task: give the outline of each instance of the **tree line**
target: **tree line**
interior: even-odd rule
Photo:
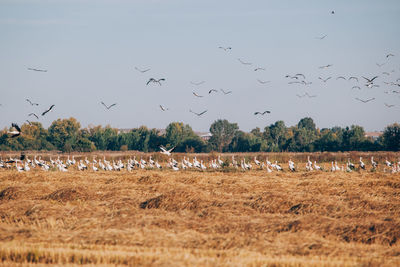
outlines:
[[[169,124],[163,133],[157,129],[149,129],[144,126],[132,129],[128,132],[121,132],[117,129],[111,127],[94,126],[82,129],[80,124],[75,118],[59,119],[53,122],[47,130],[39,122],[26,123],[21,126],[22,134],[15,138],[9,138],[7,127],[0,132],[0,151],[43,150],[58,150],[64,152],[77,151],[81,152],[102,151],[123,151],[134,150],[146,152],[159,151],[160,145],[170,148],[175,147],[174,152],[208,152],[212,151],[227,152],[311,152],[328,151],[332,152],[343,151],[400,151],[400,125],[396,123],[387,126],[384,130],[383,135],[376,140],[365,136],[365,130],[360,126],[326,128],[322,129],[317,128],[312,118],[307,117],[300,120],[296,126],[287,127],[283,121],[278,121],[262,129],[256,128],[248,132],[241,131],[236,123],[232,123],[226,120],[218,120],[211,124],[209,131],[212,135],[209,140],[204,140],[195,133],[190,126],[181,122],[173,122]]]

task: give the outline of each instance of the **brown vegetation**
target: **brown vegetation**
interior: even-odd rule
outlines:
[[[263,265],[288,266],[327,266],[382,265],[391,266],[400,265],[400,174],[366,172],[340,173],[317,172],[277,173],[268,174],[264,171],[234,172],[211,172],[138,170],[131,173],[123,172],[99,173],[74,171],[65,173],[35,170],[27,173],[18,173],[14,171],[0,171],[0,261],[7,265],[25,263],[162,265],[166,266],[187,265],[259,266]]]

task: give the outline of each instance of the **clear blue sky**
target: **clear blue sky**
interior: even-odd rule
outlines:
[[[145,125],[151,128],[165,128],[169,122],[180,121],[191,125],[194,130],[207,131],[211,123],[220,118],[235,122],[245,131],[258,127],[262,128],[278,120],[284,120],[287,126],[296,124],[302,117],[311,116],[319,128],[357,124],[368,130],[382,130],[386,125],[400,121],[400,94],[391,93],[400,87],[384,84],[400,78],[400,1],[343,1],[226,1],[134,0],[130,1],[15,0],[0,2],[0,128],[8,126],[13,122],[23,124],[30,112],[40,113],[55,103],[55,109],[39,120],[46,128],[54,119],[76,117],[84,127],[91,125],[109,125],[119,128],[132,128]],[[285,74],[304,73],[311,85],[288,84]],[[362,76],[371,77],[379,75],[375,82],[381,87],[367,88]],[[162,86],[145,84],[150,77],[167,79]],[[360,82],[336,80],[339,75],[359,77]],[[225,96],[220,92],[208,96],[208,90],[221,88],[233,93]],[[268,109],[272,114],[254,117],[254,112]],[[119,104],[106,111],[100,102]],[[201,118],[191,113],[189,109],[199,112],[209,110]],[[135,66],[142,68],[151,68],[150,72],[141,73],[135,70]],[[48,70],[47,73],[28,71],[28,67]],[[31,107],[24,98],[40,103],[38,107]],[[376,98],[365,104],[355,100],[356,96],[361,99]],[[237,58],[253,63],[252,66],[241,65]],[[189,82],[205,80],[204,84],[195,87]],[[295,96],[306,92],[317,97],[313,98]],[[232,50],[224,52],[218,46],[231,46]],[[262,86],[256,79],[272,81]],[[253,71],[256,66],[264,67],[267,71]],[[325,84],[317,77],[331,77]],[[160,110],[160,104],[169,108],[165,113]],[[192,91],[206,97],[196,99]],[[323,70],[318,67],[328,64],[334,65]],[[357,84],[363,89],[350,89]],[[327,35],[322,41],[315,37]],[[384,103],[396,105],[389,109]],[[386,58],[390,52],[396,56]],[[381,68],[375,64],[386,63]]]

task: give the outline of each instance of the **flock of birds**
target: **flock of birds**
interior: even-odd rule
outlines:
[[[218,170],[228,167],[243,171],[256,170],[265,170],[268,174],[277,171],[284,171],[283,167],[277,161],[271,162],[268,158],[259,161],[255,155],[252,162],[246,162],[246,158],[241,158],[239,163],[233,154],[230,161],[226,157],[223,161],[220,156],[211,160],[207,164],[202,160],[198,160],[196,156],[192,159],[185,156],[179,161],[175,160],[171,153],[174,148],[168,150],[164,147],[160,146],[161,154],[168,156],[168,160],[161,164],[151,156],[146,160],[141,157],[138,161],[135,156],[129,158],[125,163],[121,160],[107,160],[105,156],[101,159],[96,159],[96,155],[90,160],[86,157],[77,161],[73,155],[71,160],[69,155],[64,161],[59,156],[54,161],[51,156],[48,161],[43,160],[39,157],[35,155],[32,160],[23,154],[18,158],[9,158],[4,160],[0,157],[0,169],[14,169],[20,172],[27,172],[33,169],[39,169],[44,171],[55,170],[66,172],[70,170],[75,170],[84,171],[91,170],[95,172],[100,171],[120,171],[125,170],[130,172],[139,169],[170,169],[174,171],[185,170],[198,170],[202,171],[209,170]],[[357,165],[351,162],[350,157],[346,163],[339,166],[337,161],[332,161],[330,169],[317,164],[316,160],[313,163],[308,156],[305,166],[305,171],[351,172],[355,170],[366,170],[367,166],[363,161],[361,156]],[[393,173],[400,173],[400,157],[398,162],[391,162],[386,158],[383,171]],[[287,170],[293,172],[298,171],[300,168],[289,158]],[[371,155],[371,170],[377,170],[378,164]]]
[[[388,86],[392,86],[392,89],[383,92],[387,94],[400,94],[400,78],[390,81],[389,78],[395,73],[395,69],[389,70],[389,69],[371,77],[361,76],[362,77],[352,76],[345,76],[341,75],[336,77],[335,81],[344,81],[351,82],[351,89],[355,89],[362,90],[362,86],[372,89],[381,87],[376,81],[381,80]],[[297,73],[293,75],[288,74],[283,77],[289,85],[293,85],[308,86],[316,82],[311,80],[303,73]],[[248,67],[255,72],[267,72],[265,67],[258,66],[242,58],[237,58],[238,64]],[[155,78],[154,76],[147,79],[147,82],[143,81],[146,86],[156,85],[161,86],[168,80],[165,78]],[[12,123],[12,129],[7,133],[13,138],[21,135],[21,129],[17,123]],[[228,90],[211,88],[207,90],[209,95],[220,93],[224,95],[230,95],[234,91]],[[391,53],[387,53],[384,58],[387,61],[376,64],[379,69],[385,66],[395,55]],[[319,96],[306,91],[302,94],[296,93],[297,98],[315,98]],[[269,109],[252,111],[254,116],[265,116],[273,111]],[[318,79],[322,85],[334,80],[334,76],[319,76]],[[100,103],[107,111],[117,107],[118,103],[107,104],[101,100]],[[374,101],[375,97],[366,98],[356,97],[354,99],[364,104]],[[141,74],[146,74],[151,72],[152,68],[142,68],[135,66],[134,69]],[[209,110],[194,111],[189,108],[189,112],[199,117],[203,116]],[[26,70],[41,73],[48,73],[47,69],[28,67]],[[225,53],[229,53],[233,50],[233,46],[220,46],[217,48]],[[327,64],[317,67],[325,73],[333,67],[333,64]],[[198,87],[206,83],[206,81],[203,80],[199,81],[190,81],[191,85]],[[195,98],[204,98],[206,93],[202,94],[193,89],[192,94]],[[39,120],[40,116],[34,112],[28,113],[28,118],[35,118]],[[316,37],[317,40],[324,41],[329,38],[327,33],[323,35]],[[159,107],[162,112],[167,112],[171,109],[159,103]],[[40,114],[44,116],[56,106],[54,104]],[[272,81],[257,79],[257,82],[263,85],[268,84]],[[25,100],[32,106],[39,106],[39,104],[28,99]],[[383,103],[388,108],[392,108],[396,105],[392,103]],[[31,121],[27,119],[26,122],[31,125]],[[335,15],[334,10],[329,13]],[[388,79],[382,80],[382,77],[387,77]]]

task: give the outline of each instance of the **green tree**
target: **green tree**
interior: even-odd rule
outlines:
[[[393,151],[400,151],[400,124],[396,123],[395,123],[386,127],[384,130],[382,138],[383,140],[383,144],[386,150]]]
[[[59,119],[53,122],[49,128],[49,141],[54,144],[57,149],[64,151],[70,150],[75,144],[77,136],[78,136],[80,127],[80,123],[76,119],[72,117],[68,119]]]
[[[215,121],[210,127],[210,132],[212,135],[210,139],[209,140],[209,145],[210,143],[212,149],[215,149],[220,152],[225,151],[227,150],[229,145],[234,137],[239,128],[237,124],[238,123],[230,123],[226,120],[220,120],[222,119]]]

